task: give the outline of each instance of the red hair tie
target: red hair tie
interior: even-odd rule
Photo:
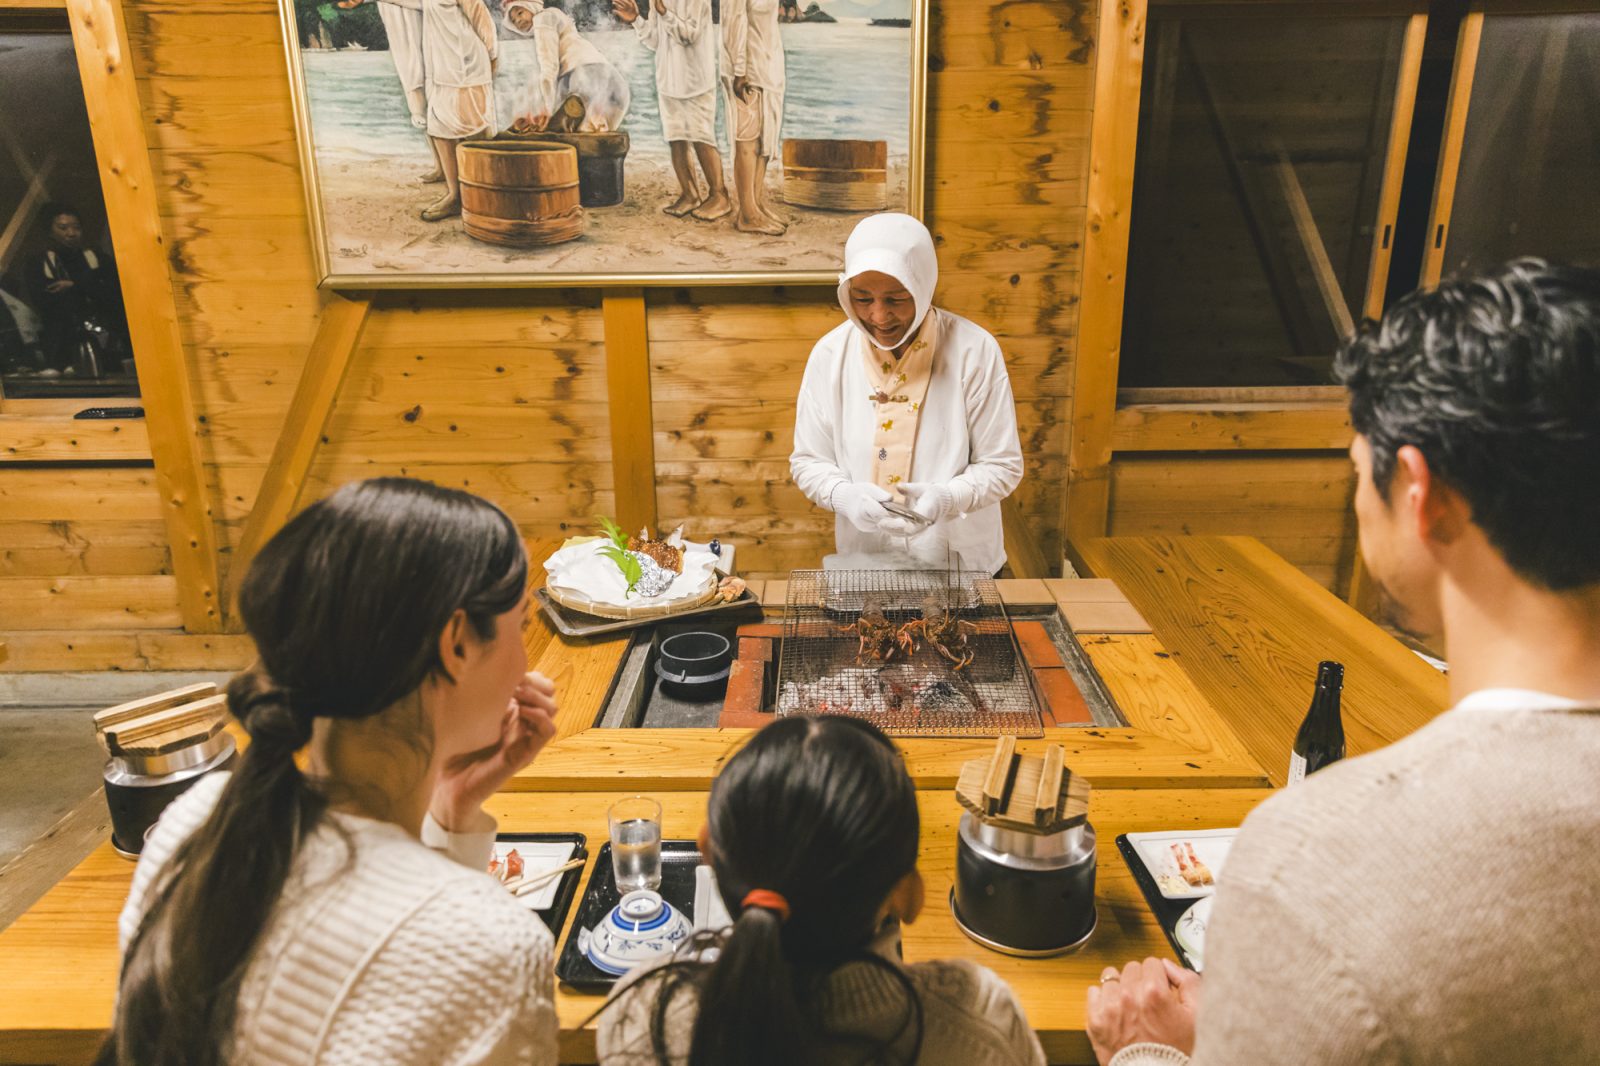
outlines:
[[[741,902],[741,911],[753,907],[769,910],[777,914],[782,922],[786,922],[790,915],[790,907],[786,899],[778,892],[762,889],[754,889],[747,893]]]

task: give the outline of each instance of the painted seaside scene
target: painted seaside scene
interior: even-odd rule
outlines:
[[[921,107],[913,34],[922,29],[909,0],[282,0],[298,48],[303,148],[321,212],[318,242],[332,283],[382,285],[577,281],[590,276],[723,279],[837,272],[846,235],[865,214],[913,209],[913,107]]]

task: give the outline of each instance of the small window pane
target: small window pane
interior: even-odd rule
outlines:
[[[29,18],[22,29],[0,20],[0,207],[0,374],[5,394],[12,398],[47,395],[103,396],[137,394],[132,355],[100,189],[99,177],[70,34]]]
[[[1600,14],[1485,17],[1469,108],[1457,186],[1445,248],[1445,274],[1477,271],[1521,254],[1591,264],[1600,261],[1600,211],[1596,205],[1596,191],[1600,186]]]
[[[1406,19],[1389,17],[1315,18],[1279,14],[1203,18],[1153,10],[1145,59],[1119,383],[1126,387],[1208,387],[1328,385],[1332,354],[1342,330],[1363,303]]]

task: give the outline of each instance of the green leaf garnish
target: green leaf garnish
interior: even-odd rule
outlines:
[[[627,547],[628,537],[615,521],[606,516],[596,515],[602,532],[612,543],[617,549],[625,551]]]
[[[637,558],[623,548],[610,544],[601,549],[600,554],[612,560],[618,567],[627,582],[626,595],[631,595],[642,576],[642,566]]]

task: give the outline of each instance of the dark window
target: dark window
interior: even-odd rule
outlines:
[[[19,15],[0,19],[0,215],[0,374],[6,396],[123,395],[137,393],[127,328],[99,183],[99,176],[72,43],[63,19]]]
[[[1151,9],[1143,76],[1120,376],[1122,387],[1246,387],[1330,384],[1331,353],[1348,322],[1360,316],[1365,297],[1406,17],[1300,17],[1284,6],[1241,17],[1208,17],[1179,8]]]

